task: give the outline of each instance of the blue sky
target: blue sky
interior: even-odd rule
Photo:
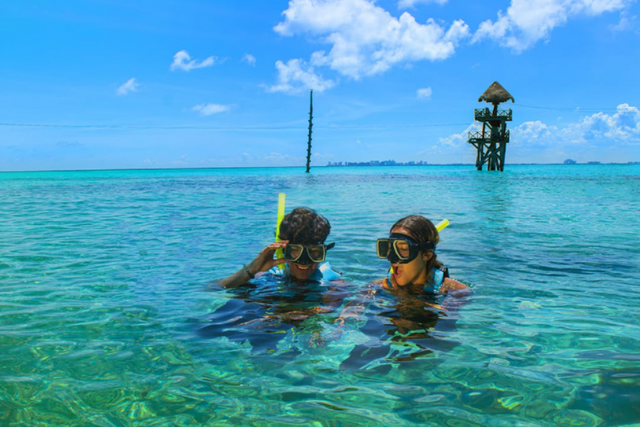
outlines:
[[[499,81],[514,97],[507,163],[556,163],[566,160],[616,162],[640,161],[640,7],[637,0],[407,0],[175,1],[16,1],[0,2],[0,170],[288,166],[299,166],[305,163],[310,88],[314,90],[313,165],[336,161],[423,160],[432,163],[474,163],[475,152],[465,139],[473,125],[473,109],[487,105],[476,100],[493,81]]]

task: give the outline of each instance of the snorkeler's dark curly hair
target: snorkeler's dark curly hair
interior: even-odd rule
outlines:
[[[283,218],[280,227],[279,235],[281,240],[288,240],[292,243],[299,244],[323,244],[330,232],[331,226],[327,219],[312,209],[304,207],[300,207],[293,210]]]
[[[428,219],[420,215],[411,215],[398,220],[391,228],[391,230],[401,227],[407,229],[418,243],[432,242],[436,246],[439,242],[439,234],[434,224]],[[434,250],[432,258],[427,263],[427,271],[431,272],[432,268],[438,268],[444,265],[438,261],[436,252]],[[431,273],[428,280],[433,281],[433,275]]]

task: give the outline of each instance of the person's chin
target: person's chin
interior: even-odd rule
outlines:
[[[308,280],[309,278],[315,270],[316,264],[303,265],[297,264],[290,264],[290,270],[292,274],[296,279],[301,280]]]
[[[392,265],[393,269],[393,273],[392,275],[395,283],[399,286],[405,286],[407,283],[404,276],[403,266],[399,264],[395,264],[397,265]]]

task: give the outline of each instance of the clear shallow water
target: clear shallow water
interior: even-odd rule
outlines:
[[[436,425],[575,426],[618,425],[640,422],[640,201],[640,166],[509,166],[505,173],[476,172],[472,167],[372,168],[317,168],[308,176],[300,169],[64,172],[0,174],[0,425],[190,426],[203,425]],[[277,193],[287,192],[287,211],[296,206],[311,206],[332,222],[330,261],[347,275],[345,288],[351,296],[385,273],[387,265],[375,257],[373,241],[402,216],[418,212],[436,221],[447,217],[452,224],[442,234],[439,255],[456,278],[472,286],[475,294],[460,308],[426,314],[427,332],[402,339],[388,334],[394,301],[383,297],[371,305],[364,319],[335,336],[334,312],[311,317],[291,327],[275,326],[271,335],[280,335],[256,352],[249,341],[201,332],[216,321],[244,315],[246,299],[205,285],[213,279],[224,277],[252,258],[274,235]],[[248,338],[267,334],[247,326]]]

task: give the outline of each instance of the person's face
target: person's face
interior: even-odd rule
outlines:
[[[321,244],[315,244],[313,245],[288,243],[284,251],[284,255],[290,268],[290,272],[294,279],[301,281],[308,280],[313,273],[317,268],[319,263],[325,259],[326,255],[326,250],[334,246],[332,244],[327,247]]]
[[[407,263],[392,263],[393,272],[392,276],[396,284],[401,287],[411,284],[421,284],[425,282],[428,275],[427,268],[427,262],[434,255],[428,251],[420,251],[417,257],[413,260]],[[396,233],[405,235],[415,240],[415,238],[408,229],[401,227],[396,227],[391,230],[391,233]]]
[[[318,267],[318,263],[307,264],[305,265],[299,264],[295,262],[288,261],[288,263],[291,275],[295,280],[304,281],[308,280],[313,273]]]

